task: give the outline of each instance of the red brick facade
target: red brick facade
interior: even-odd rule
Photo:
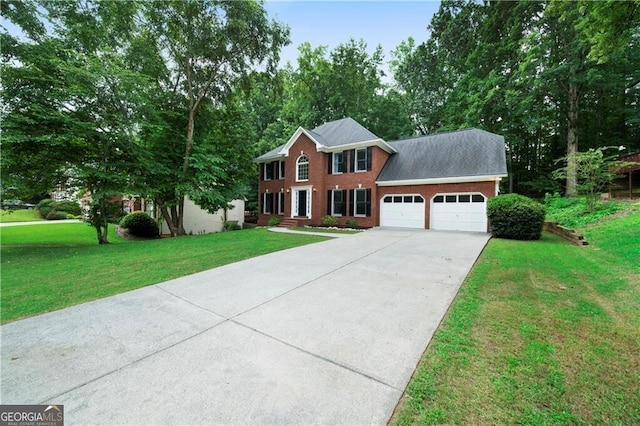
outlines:
[[[331,153],[318,152],[316,144],[303,132],[291,146],[287,157],[281,159],[284,163],[284,177],[280,177],[278,160],[259,164],[260,177],[259,188],[259,225],[267,225],[270,218],[275,216],[281,219],[296,218],[299,224],[321,225],[321,217],[330,214],[331,205],[329,195],[329,190],[344,190],[346,206],[343,214],[337,216],[339,225],[346,225],[347,220],[355,221],[362,227],[380,226],[380,202],[386,194],[420,194],[425,200],[425,228],[429,228],[430,202],[437,193],[481,193],[487,198],[495,196],[496,181],[418,185],[388,186],[376,186],[376,179],[388,159],[390,154],[377,146],[370,147],[370,171],[352,171],[350,156],[355,154],[353,150],[345,150],[345,160],[348,164],[346,173],[329,173],[329,163],[333,158]],[[295,195],[298,190],[304,190],[310,197],[310,219],[294,215]],[[369,198],[366,214],[358,216],[354,202],[356,189],[368,189]],[[303,155],[308,158],[308,181],[296,181],[297,161]],[[264,167],[272,167],[270,179],[266,181]],[[278,211],[282,201],[284,211]],[[271,212],[265,212],[265,207],[270,208]]]

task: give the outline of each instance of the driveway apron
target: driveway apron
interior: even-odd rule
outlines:
[[[488,234],[378,228],[353,236],[273,253],[66,309],[1,326],[1,404],[64,404],[65,424],[383,424],[388,420],[423,352],[462,283],[489,238]]]

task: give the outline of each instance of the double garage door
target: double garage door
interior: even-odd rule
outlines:
[[[465,193],[463,194],[437,194],[430,202],[430,228],[436,230],[447,230],[483,232],[487,232],[486,199],[481,193]],[[425,217],[426,211],[424,198],[419,195],[398,195],[386,195],[381,201],[381,226],[415,228],[425,228]]]

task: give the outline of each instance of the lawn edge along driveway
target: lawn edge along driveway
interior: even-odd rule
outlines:
[[[67,424],[102,423],[174,424],[274,424],[344,424],[383,423],[388,420],[424,350],[463,281],[489,238],[488,234],[382,229],[374,229],[365,233],[265,255],[111,297],[2,326],[2,404],[64,404]]]

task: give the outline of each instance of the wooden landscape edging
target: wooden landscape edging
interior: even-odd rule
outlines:
[[[544,224],[543,230],[557,235],[561,237],[574,244],[581,246],[588,245],[587,241],[583,236],[579,234],[574,230],[565,227],[560,225],[556,222],[551,222],[545,221]]]

